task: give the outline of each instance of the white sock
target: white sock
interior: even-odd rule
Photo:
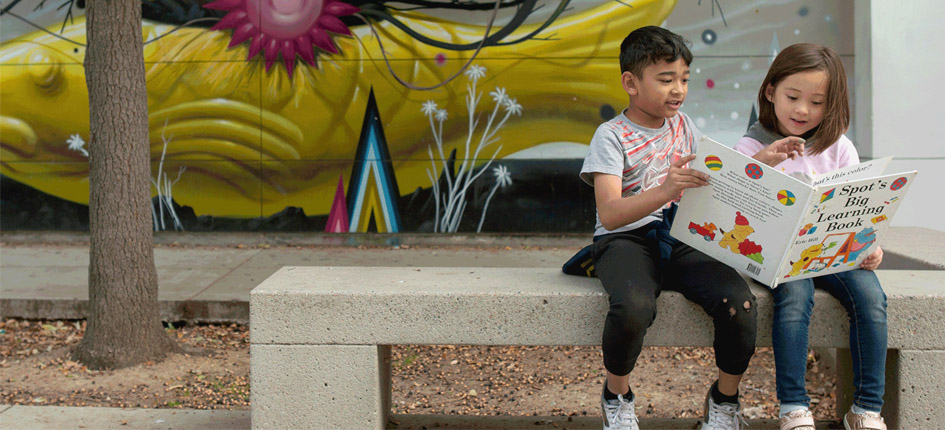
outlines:
[[[874,411],[869,411],[855,404],[854,403],[851,407],[851,411],[855,414],[861,415],[866,413],[867,412],[872,412]],[[878,412],[873,412],[876,413],[880,413]]]
[[[779,418],[783,417],[792,412],[799,410],[807,410],[809,409],[806,405],[792,404],[780,404]]]

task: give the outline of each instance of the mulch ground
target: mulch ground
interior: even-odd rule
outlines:
[[[84,321],[42,321],[8,320],[0,323],[0,400],[1,404],[204,409],[247,409],[249,405],[249,331],[246,325],[185,325],[166,329],[189,353],[174,354],[165,359],[118,370],[96,371],[69,359],[85,330]],[[396,346],[392,348],[392,409],[394,413],[490,415],[565,416],[599,415],[599,398],[603,374],[599,347],[498,347],[446,346]],[[706,391],[715,377],[714,357],[711,348],[645,348],[630,381],[637,396],[638,414],[642,417],[700,417]],[[759,348],[741,384],[741,398],[746,416],[756,419],[777,416],[771,348]],[[835,419],[834,376],[823,370],[823,363],[811,353],[808,364],[808,387],[814,403],[812,409],[817,419]]]

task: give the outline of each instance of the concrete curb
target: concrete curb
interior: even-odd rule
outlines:
[[[163,321],[174,322],[182,321],[208,323],[230,323],[249,324],[249,311],[248,300],[215,301],[211,300],[184,300],[182,301],[159,301],[159,312]],[[73,320],[86,319],[89,300],[51,299],[10,299],[2,298],[0,302],[0,314],[5,318],[40,319],[57,320],[55,319]]]

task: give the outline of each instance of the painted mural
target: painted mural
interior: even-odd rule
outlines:
[[[587,143],[598,123],[615,115],[625,105],[616,58],[620,42],[631,29],[646,25],[664,25],[691,40],[695,58],[690,93],[684,109],[709,136],[733,144],[751,121],[755,93],[773,55],[783,45],[809,40],[833,46],[843,55],[852,77],[852,0],[839,2],[687,0],[477,0],[466,1],[296,0],[146,0],[142,1],[152,160],[153,212],[155,230],[249,230],[353,232],[591,232],[594,221],[593,191],[577,178]],[[6,0],[0,8],[0,229],[87,229],[89,116],[84,71],[85,25],[82,0]]]

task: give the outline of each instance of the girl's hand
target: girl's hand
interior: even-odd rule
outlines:
[[[883,256],[883,252],[881,248],[877,246],[877,250],[870,255],[861,263],[860,267],[865,270],[875,270],[880,264],[882,260]]]
[[[667,201],[672,201],[678,199],[681,195],[684,189],[704,186],[709,184],[709,175],[689,168],[684,168],[685,165],[697,157],[694,155],[689,155],[678,160],[672,164],[664,180],[659,189],[667,197]]]
[[[763,163],[773,167],[789,158],[793,160],[804,154],[804,146],[805,140],[798,137],[789,137],[773,142],[764,149],[755,154],[753,158]]]

